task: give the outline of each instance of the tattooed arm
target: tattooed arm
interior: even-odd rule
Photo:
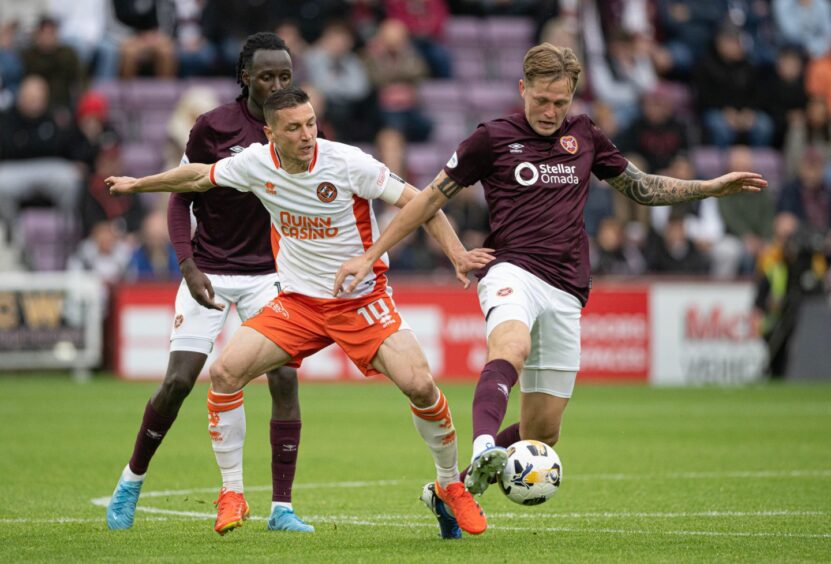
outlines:
[[[682,180],[665,176],[646,174],[630,162],[624,172],[618,176],[607,179],[608,183],[620,193],[640,204],[649,206],[668,205],[711,197],[720,197],[744,191],[757,192],[766,186],[767,182],[758,173],[742,172],[733,172],[711,180]]]
[[[411,199],[396,215],[378,239],[363,255],[353,258],[342,264],[336,275],[333,295],[337,296],[341,291],[352,292],[354,288],[370,271],[373,265],[382,255],[408,235],[435,215],[443,205],[463,188],[441,171],[430,186]],[[348,276],[354,277],[347,287],[343,289],[343,283]]]

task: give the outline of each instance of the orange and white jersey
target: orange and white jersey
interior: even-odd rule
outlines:
[[[291,174],[283,170],[275,146],[254,143],[234,156],[220,160],[210,168],[211,183],[254,193],[271,214],[271,241],[282,290],[316,298],[331,298],[335,275],[341,264],[349,258],[362,254],[379,237],[379,229],[369,200],[378,198],[393,204],[399,200],[406,184],[384,165],[359,149],[345,144],[318,139],[308,172]],[[385,286],[389,259],[386,254],[374,265],[373,272],[357,286],[355,292],[342,296],[347,299],[365,296],[378,287]]]

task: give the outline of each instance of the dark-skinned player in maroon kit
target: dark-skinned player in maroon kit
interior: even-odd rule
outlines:
[[[525,55],[519,89],[525,111],[483,123],[460,146],[431,184],[400,211],[371,249],[343,264],[335,280],[334,294],[350,290],[372,267],[374,260],[429,218],[462,188],[482,182],[489,210],[491,232],[483,247],[495,249],[496,259],[479,272],[478,295],[487,326],[487,362],[481,372],[473,399],[473,458],[464,483],[471,493],[481,494],[503,469],[507,460],[506,447],[521,439],[534,439],[552,446],[558,441],[563,414],[573,390],[580,359],[580,316],[590,291],[589,243],[582,216],[592,173],[618,191],[642,205],[666,205],[747,191],[758,192],[768,184],[758,173],[736,171],[708,181],[690,181],[643,173],[630,163],[586,115],[568,115],[582,67],[572,50],[545,43],[531,48]],[[521,388],[520,422],[499,430],[505,415],[510,391],[518,380]]]
[[[136,506],[150,460],[174,421],[182,403],[189,394],[225,322],[231,304],[235,304],[242,321],[252,316],[280,292],[270,241],[270,218],[254,194],[228,190],[216,190],[205,193],[172,194],[168,210],[168,226],[183,277],[176,301],[168,369],[163,382],[148,402],[130,461],[124,470],[106,512],[109,529],[126,529],[133,525]],[[225,104],[199,117],[192,129],[182,163],[212,163],[243,150],[252,143],[267,143],[262,105],[271,93],[292,84],[292,61],[286,44],[274,33],[258,33],[248,37],[240,54],[236,75],[243,92],[233,103]],[[301,428],[296,369],[285,367],[266,374],[273,404],[270,424],[273,494],[268,529],[313,533],[314,529],[294,514],[291,499]],[[218,512],[215,530],[222,535],[240,525],[250,512],[243,493],[242,476],[222,468],[235,466],[233,458],[242,456],[241,452],[226,452],[221,444],[214,444],[215,454],[223,474],[223,485],[217,504]],[[191,240],[191,208],[197,220],[196,233]]]

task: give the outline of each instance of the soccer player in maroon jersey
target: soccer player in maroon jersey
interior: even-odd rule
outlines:
[[[106,512],[109,529],[123,529],[132,527],[136,504],[151,459],[171,425],[201,371],[226,318],[231,304],[235,304],[243,322],[275,297],[280,290],[270,243],[270,216],[253,194],[227,189],[202,193],[172,194],[168,207],[168,227],[184,278],[176,298],[169,363],[165,379],[148,402],[131,457],[120,478]],[[243,93],[234,101],[200,116],[192,129],[182,163],[212,163],[241,151],[252,143],[265,143],[263,104],[270,94],[292,83],[292,61],[286,44],[274,33],[257,33],[247,38],[239,57],[236,76]],[[270,426],[273,494],[268,529],[310,532],[315,530],[294,514],[291,499],[301,428],[296,369],[285,367],[267,374],[273,404]],[[217,531],[248,517],[248,506],[243,496],[241,475],[223,470],[223,485],[218,502]],[[223,452],[222,445],[214,445],[220,467],[239,466],[227,457],[242,457],[241,452]],[[191,240],[191,208],[197,220],[196,233]]]
[[[768,184],[758,173],[736,171],[708,181],[688,181],[643,173],[627,160],[586,115],[568,116],[581,68],[572,50],[545,43],[531,48],[525,55],[519,89],[525,111],[483,123],[463,142],[431,184],[401,210],[373,246],[362,255],[342,264],[332,292],[349,291],[371,268],[376,259],[429,218],[462,188],[481,181],[489,208],[491,233],[483,246],[495,249],[496,259],[477,272],[479,301],[487,324],[487,361],[480,375],[473,401],[473,458],[465,483],[471,493],[481,494],[504,467],[507,459],[506,447],[520,439],[536,439],[553,446],[559,438],[562,416],[573,390],[580,359],[580,318],[590,290],[589,243],[582,216],[592,173],[629,198],[643,205],[666,205],[747,191],[758,192]],[[506,411],[510,390],[519,379],[521,392],[520,421],[498,432]]]

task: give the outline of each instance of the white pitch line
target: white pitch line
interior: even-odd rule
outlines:
[[[796,478],[831,477],[831,470],[794,470],[792,471],[737,471],[715,472],[672,472],[661,474],[629,474],[619,473],[597,474],[585,474],[569,475],[564,473],[564,479],[571,481],[578,480],[590,480],[594,481],[605,480],[611,481],[634,480],[679,479],[739,478],[744,479]]]

